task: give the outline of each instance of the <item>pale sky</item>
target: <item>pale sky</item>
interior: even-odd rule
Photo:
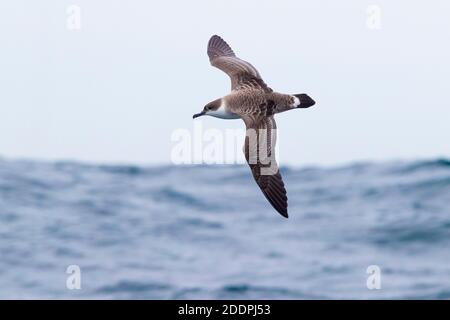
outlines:
[[[193,130],[192,114],[199,112],[206,103],[228,93],[230,88],[229,77],[209,65],[205,47],[211,35],[217,34],[223,37],[240,57],[254,64],[271,88],[284,93],[307,93],[316,100],[316,106],[307,110],[296,110],[276,116],[280,136],[279,149],[284,163],[297,166],[313,164],[335,164],[353,161],[450,157],[450,18],[450,1],[269,1],[265,0],[183,1],[129,1],[91,0],[75,1],[49,0],[33,1],[16,0],[0,2],[0,53],[0,156],[11,158],[26,158],[150,164],[169,163],[172,148],[171,135],[178,128]],[[243,128],[242,121],[204,117],[197,120],[206,128]],[[67,7],[74,4],[81,8],[81,30],[67,29]],[[369,5],[377,5],[381,10],[379,29],[368,28]]]

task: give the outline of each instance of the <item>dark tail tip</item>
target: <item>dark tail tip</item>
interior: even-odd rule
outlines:
[[[310,97],[306,94],[295,94],[297,95],[293,95],[298,98],[300,102],[300,106],[299,104],[298,108],[308,108],[314,105],[315,103],[315,101]]]

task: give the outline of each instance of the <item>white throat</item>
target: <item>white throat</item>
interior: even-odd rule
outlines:
[[[223,100],[222,98],[220,107],[216,110],[212,111],[209,111],[205,114],[215,117],[225,119],[238,119],[239,117],[238,115],[231,112],[229,112],[224,99]]]

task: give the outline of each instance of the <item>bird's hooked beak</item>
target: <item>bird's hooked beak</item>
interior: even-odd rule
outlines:
[[[207,113],[204,111],[201,112],[193,115],[193,119],[194,119],[201,116],[205,115]]]

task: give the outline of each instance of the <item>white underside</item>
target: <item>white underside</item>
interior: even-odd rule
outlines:
[[[236,114],[227,111],[226,105],[223,101],[221,105],[217,110],[212,111],[208,111],[206,114],[211,116],[223,119],[239,119],[240,117]]]
[[[293,95],[294,101],[294,105],[293,103],[292,107],[296,107],[300,106],[300,102],[299,98],[298,98],[294,96]]]

